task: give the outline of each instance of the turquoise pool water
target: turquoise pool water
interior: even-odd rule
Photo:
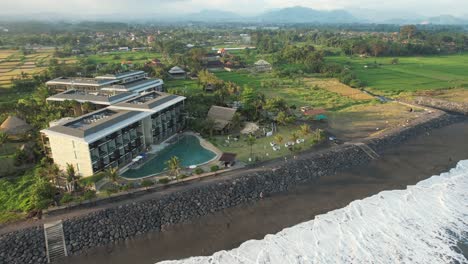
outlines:
[[[184,135],[175,143],[167,147],[144,164],[143,166],[136,170],[130,169],[121,175],[125,178],[134,179],[142,178],[146,176],[157,174],[167,170],[166,161],[170,159],[173,156],[177,156],[181,161],[182,167],[187,167],[193,165],[198,165],[209,161],[215,157],[215,153],[202,147],[198,138],[192,135]]]

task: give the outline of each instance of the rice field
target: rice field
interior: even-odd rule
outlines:
[[[438,56],[416,57],[399,57],[399,64],[391,64],[392,58],[385,57],[381,58],[351,58],[342,56],[338,57],[327,57],[328,61],[339,63],[351,69],[365,84],[369,89],[377,93],[395,96],[406,93],[412,93],[423,90],[435,90],[451,88],[468,88],[468,53],[462,54]]]
[[[46,64],[49,59],[52,58],[53,53],[53,49],[47,49],[45,50],[36,50],[35,53],[24,55],[18,50],[0,50],[0,89],[5,89],[11,87],[11,79],[19,76],[22,74],[26,74],[31,75],[42,72],[46,69]]]

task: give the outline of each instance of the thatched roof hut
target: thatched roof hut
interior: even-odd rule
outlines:
[[[9,135],[18,135],[25,134],[30,131],[33,128],[23,120],[15,116],[10,116],[1,124],[0,128],[0,132],[1,131]]]
[[[216,122],[215,123],[214,129],[220,131],[218,130],[222,130],[228,126],[231,122],[236,112],[236,110],[237,109],[218,106],[212,106],[209,111],[208,114],[208,118],[212,119]]]

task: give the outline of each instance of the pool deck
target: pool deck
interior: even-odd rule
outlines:
[[[218,165],[217,162],[221,156],[223,152],[208,141],[201,137],[199,133],[197,133],[190,131],[185,132],[176,134],[170,137],[161,143],[157,145],[152,145],[152,150],[147,152],[150,157],[144,162],[138,165],[135,169],[138,169],[144,165],[151,160],[154,155],[168,147],[172,145],[170,142],[174,140],[175,137],[189,135],[198,138],[199,142],[202,147],[215,153],[215,157],[208,161],[200,164],[196,164],[196,167],[202,167],[209,166]],[[166,171],[153,174],[138,178],[127,178],[121,175],[133,167],[136,163],[131,163],[119,170],[119,173],[123,179],[130,181],[135,181],[155,177],[159,178],[168,176]],[[188,168],[182,168],[182,170],[188,170]],[[204,168],[205,170],[210,168]]]

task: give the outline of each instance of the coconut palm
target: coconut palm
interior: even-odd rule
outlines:
[[[67,187],[68,191],[72,192],[75,191],[76,177],[76,172],[74,166],[71,164],[67,163],[66,168],[66,173],[67,179],[66,177],[67,183]]]
[[[304,124],[300,126],[300,131],[303,136],[305,136],[309,134],[310,132],[310,126],[306,124]]]
[[[175,176],[177,180],[181,167],[181,162],[179,158],[175,156],[173,156],[167,161],[166,162],[167,165],[171,174]]]
[[[106,170],[106,176],[111,182],[115,184],[119,178],[118,169],[117,167],[112,167]]]

